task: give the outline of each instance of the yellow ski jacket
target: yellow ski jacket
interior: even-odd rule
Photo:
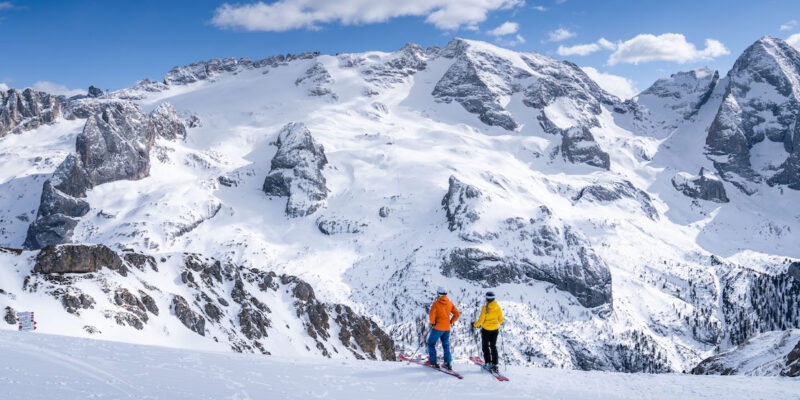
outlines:
[[[478,320],[472,324],[475,328],[483,326],[483,329],[491,331],[499,329],[499,326],[503,324],[503,316],[502,311],[499,305],[496,301],[492,301],[482,308],[481,313]]]

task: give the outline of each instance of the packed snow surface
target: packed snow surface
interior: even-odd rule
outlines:
[[[465,377],[461,380],[409,363],[273,357],[195,351],[30,333],[2,331],[0,335],[0,353],[4,354],[0,380],[5,398],[48,399],[75,399],[98,398],[131,399],[386,399],[409,398],[463,399],[480,398],[505,399],[584,399],[591,398],[614,399],[791,399],[800,394],[800,380],[741,376],[697,376],[673,374],[656,375],[574,371],[542,368],[509,367],[504,372],[511,380],[500,383],[474,365],[456,362],[455,367]]]

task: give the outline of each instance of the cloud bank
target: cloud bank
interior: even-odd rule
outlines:
[[[472,0],[468,1],[450,0],[341,0],[337,1],[321,0],[281,0],[268,4],[261,2],[249,4],[224,4],[216,9],[211,23],[220,28],[242,29],[248,31],[270,31],[279,32],[297,29],[319,29],[321,24],[336,23],[347,25],[380,23],[399,17],[416,16],[425,17],[425,21],[442,30],[475,29],[478,23],[485,21],[488,13],[498,10],[507,10],[524,5],[524,0]]]
[[[561,56],[571,56],[575,55],[580,56],[584,56],[598,51],[602,49],[615,50],[617,45],[609,41],[604,38],[600,38],[596,43],[573,45],[575,46],[565,46],[561,45],[557,50],[557,54]]]
[[[516,23],[507,21],[502,24],[496,28],[486,32],[490,35],[495,36],[502,36],[517,33],[519,29],[519,25]]]
[[[800,33],[789,36],[786,40],[787,43],[800,51]]]
[[[558,42],[577,36],[577,34],[568,30],[563,28],[560,28],[555,30],[548,33],[548,37],[544,42]]]
[[[632,98],[639,92],[632,80],[624,77],[606,73],[603,73],[592,67],[582,67],[583,71],[603,89],[612,94],[624,100]]]
[[[70,89],[63,85],[58,84],[53,82],[45,81],[37,81],[32,87],[34,90],[41,91],[51,94],[58,95],[63,95],[67,97],[78,95],[83,95],[87,93],[86,90],[78,89]]]
[[[661,35],[641,34],[629,40],[618,44],[616,50],[609,56],[608,65],[614,65],[620,63],[636,64],[655,61],[668,61],[680,63],[708,60],[724,55],[730,54],[729,50],[719,41],[712,39],[706,39],[704,50],[697,49],[695,45],[686,41],[684,34],[666,33]]]

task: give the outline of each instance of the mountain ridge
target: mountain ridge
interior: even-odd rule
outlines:
[[[1,246],[19,247],[30,225],[50,215],[67,215],[74,223],[70,239],[51,242],[109,246],[114,251],[132,250],[157,260],[165,254],[193,253],[248,270],[266,268],[306,280],[321,302],[344,305],[376,323],[401,348],[414,348],[424,334],[425,308],[436,285],[447,285],[455,302],[469,311],[484,290],[492,287],[509,313],[509,359],[515,363],[565,368],[658,372],[687,370],[717,350],[724,350],[766,330],[798,328],[800,315],[780,310],[766,293],[775,293],[788,304],[800,304],[791,266],[800,256],[792,246],[800,223],[794,203],[800,196],[789,183],[742,180],[719,165],[724,145],[707,144],[722,126],[742,130],[729,86],[749,84],[734,74],[721,79],[716,71],[696,70],[661,80],[632,100],[621,101],[601,88],[574,64],[531,53],[518,53],[481,42],[456,39],[440,50],[408,44],[398,51],[327,55],[312,52],[261,59],[216,59],[171,69],[162,82],[148,81],[98,97],[63,99],[64,118],[21,135],[7,135],[0,143],[8,167],[0,186],[23,197],[0,196]],[[76,176],[100,176],[73,193],[80,207],[55,203],[46,183],[64,160],[90,155],[81,148],[81,119],[101,124],[99,139],[126,132],[117,143]],[[218,315],[200,292],[159,306],[191,324],[167,325],[170,332],[188,327],[202,342],[206,329],[195,322]],[[113,297],[86,312],[102,331],[116,332],[130,320],[114,318],[134,302],[116,302]],[[7,258],[18,267],[3,278],[14,291],[32,272],[36,244],[27,251]],[[255,311],[229,326],[231,338],[272,317]],[[454,327],[454,353],[461,357],[473,352],[466,325]],[[265,336],[257,339],[266,351],[280,347],[284,336],[263,322]],[[20,310],[22,300],[0,295],[1,303]],[[81,286],[102,288],[103,280],[86,276]],[[177,291],[173,284],[147,279],[166,293]],[[342,356],[311,343],[311,354]],[[134,294],[134,280],[123,276],[117,283]],[[54,295],[23,289],[26,300]],[[162,274],[182,275],[181,266],[168,264]],[[120,161],[107,175],[104,160]],[[149,169],[132,168],[146,157]],[[53,315],[66,312],[49,302]],[[126,154],[127,142],[139,152]],[[82,131],[96,132],[87,121]]]

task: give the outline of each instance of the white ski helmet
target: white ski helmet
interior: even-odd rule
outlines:
[[[441,286],[440,285],[437,289],[437,295],[439,296],[443,296],[447,295],[447,291]]]

